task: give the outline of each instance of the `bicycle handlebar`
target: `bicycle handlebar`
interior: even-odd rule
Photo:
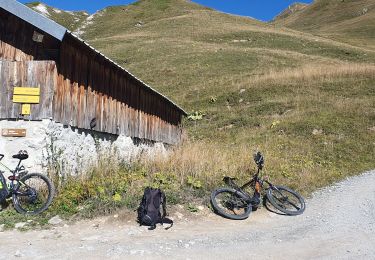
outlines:
[[[255,153],[254,156],[254,160],[257,165],[259,169],[262,169],[264,165],[264,158],[262,154],[261,155],[261,151],[260,153],[259,151]]]

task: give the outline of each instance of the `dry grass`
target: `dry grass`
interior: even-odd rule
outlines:
[[[260,150],[265,155],[266,161],[263,175],[268,177],[275,184],[289,186],[305,195],[309,195],[313,191],[340,179],[355,172],[346,172],[341,166],[337,166],[332,160],[332,156],[326,156],[326,154],[331,152],[334,145],[334,141],[325,142],[320,153],[315,153],[308,149],[315,142],[319,142],[319,136],[313,140],[307,140],[301,145],[300,139],[287,141],[288,137],[282,136],[279,138],[274,139],[270,137],[257,145],[249,143],[233,146],[222,146],[221,144],[207,143],[203,141],[193,142],[189,142],[175,149],[168,158],[159,158],[155,160],[142,160],[141,164],[147,173],[149,179],[153,179],[155,175],[171,176],[178,185],[177,189],[181,191],[185,190],[182,200],[185,202],[191,195],[188,190],[194,188],[189,179],[200,183],[198,191],[195,195],[207,202],[208,194],[214,189],[225,184],[221,181],[225,175],[238,178],[238,183],[242,184],[249,180],[256,171],[256,167],[252,157],[255,151]],[[169,186],[163,186],[167,191]]]
[[[275,70],[273,69],[263,75],[259,75],[250,80],[253,84],[270,83],[286,84],[291,82],[295,83],[297,82],[316,81],[321,82],[330,80],[335,81],[341,77],[354,77],[359,76],[364,77],[375,78],[375,65],[367,64],[346,63],[344,64],[329,65],[315,64],[313,67],[311,64],[308,66],[303,66],[299,68],[289,69],[285,69],[281,71]]]
[[[252,154],[251,148],[247,146],[237,147],[234,151],[233,147],[219,147],[218,144],[202,141],[198,142],[187,142],[173,150],[168,158],[161,158],[151,161],[147,159],[142,162],[146,167],[150,173],[161,172],[171,173],[175,176],[178,183],[183,186],[186,185],[189,177],[200,181],[205,190],[210,190],[218,184],[224,176],[236,176],[247,171],[251,165],[248,163]]]

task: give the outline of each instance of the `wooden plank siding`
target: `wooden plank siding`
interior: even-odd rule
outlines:
[[[21,104],[12,104],[13,86],[36,87],[41,87],[41,104],[31,105],[31,120],[40,120],[46,118],[50,118],[65,125],[118,135],[122,134],[127,136],[172,144],[178,143],[181,138],[181,122],[184,112],[175,105],[127,72],[68,32],[61,42],[44,32],[0,8],[0,118],[14,119],[19,117]],[[32,40],[33,32],[44,34],[43,42],[39,43]],[[92,129],[89,125],[96,120],[96,124]]]
[[[21,108],[21,103],[13,103],[13,97],[14,87],[40,87],[40,104],[31,104],[31,115],[26,117],[27,119],[34,120],[39,120],[53,117],[52,106],[54,92],[57,87],[57,73],[55,61],[28,61],[20,62],[0,61],[0,119],[13,119],[20,118]]]
[[[60,42],[54,38],[45,33],[6,11],[0,8],[0,58],[13,61],[47,60],[54,60],[58,57],[58,53]],[[44,35],[43,39],[43,43],[36,42],[32,40],[34,32]]]
[[[60,53],[60,63],[58,67],[59,81],[53,105],[58,108],[54,110],[54,117],[56,121],[76,127],[90,129],[90,122],[96,119],[96,125],[93,130],[115,134],[123,134],[129,136],[174,144],[180,141],[181,129],[180,123],[182,115],[174,107],[169,105],[156,94],[150,90],[140,85],[138,81],[100,55],[79,42],[73,37],[67,35],[61,46]],[[65,110],[58,109],[66,106]]]

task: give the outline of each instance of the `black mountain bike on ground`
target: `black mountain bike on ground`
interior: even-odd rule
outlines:
[[[21,166],[21,162],[27,159],[28,155],[26,151],[21,151],[17,154],[12,156],[14,158],[19,160],[17,167],[13,170],[10,169],[5,165],[1,161],[4,157],[4,155],[0,153],[0,166],[2,166],[12,174],[8,178],[7,183],[3,175],[4,171],[0,171],[0,192],[1,190],[0,199],[3,197],[8,198],[12,197],[15,209],[20,213],[30,215],[38,214],[46,210],[51,203],[54,195],[54,187],[50,179],[45,175],[38,173],[29,173],[26,171],[24,166]]]
[[[257,171],[251,180],[240,187],[234,182],[235,178],[225,177],[223,180],[229,187],[220,188],[213,191],[211,195],[211,203],[215,212],[220,215],[229,219],[240,220],[247,218],[252,211],[257,209],[261,202],[261,190],[265,183],[268,185],[266,192],[266,199],[279,211],[286,215],[299,215],[303,213],[305,209],[305,202],[301,195],[294,191],[286,187],[274,185],[266,179],[260,177],[264,164],[264,156],[258,151],[254,156],[255,163],[257,164]],[[254,191],[252,196],[244,189],[249,188]]]

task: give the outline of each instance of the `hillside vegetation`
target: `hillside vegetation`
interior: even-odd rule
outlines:
[[[298,12],[300,12],[305,9],[305,8],[309,6],[309,4],[301,3],[296,2],[289,6],[288,7],[288,8],[284,10],[274,18],[274,20],[279,21],[287,19],[289,16],[294,15]]]
[[[74,30],[89,16],[85,11],[75,12],[60,10],[60,9],[48,6],[43,3],[39,2],[33,2],[26,4],[26,5],[35,11],[40,13],[45,16],[70,29],[70,30]]]
[[[188,133],[188,140],[179,147],[174,148],[174,152],[169,158],[146,162],[142,161],[134,168],[102,167],[98,172],[103,176],[127,176],[124,181],[113,186],[108,194],[120,193],[126,204],[130,201],[129,196],[139,195],[141,185],[161,183],[175,202],[187,201],[180,197],[182,189],[197,197],[205,195],[220,183],[223,175],[246,177],[254,167],[251,156],[255,149],[265,152],[267,174],[277,183],[288,185],[305,194],[344,177],[374,168],[375,142],[375,52],[311,34],[260,22],[248,18],[224,14],[184,0],[142,0],[131,5],[106,8],[82,21],[75,30],[93,46],[172,99],[196,117],[185,121],[185,128]],[[86,180],[82,182],[83,188],[74,186],[66,191],[71,197],[77,189],[83,192],[75,202],[95,197],[96,177],[90,177],[91,182]],[[344,17],[340,21],[341,25],[351,20]],[[297,14],[309,13],[309,6]],[[316,11],[316,21],[320,22],[319,11]],[[337,22],[328,20],[325,22],[333,26]],[[368,42],[368,49],[375,47]]]
[[[277,17],[275,22],[277,25],[281,25],[298,30],[312,33],[318,35],[333,38],[345,42],[375,50],[375,1],[371,0],[315,0],[312,4],[302,9],[302,10],[286,16],[281,15]]]

